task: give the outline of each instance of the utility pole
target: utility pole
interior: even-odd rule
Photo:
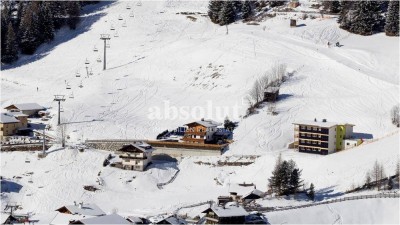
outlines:
[[[57,101],[58,103],[58,124],[56,125],[60,125],[60,115],[61,101],[65,101],[65,99],[64,95],[53,95],[55,96],[53,101]]]
[[[46,145],[45,141],[46,143],[46,138],[45,133],[46,125],[43,130],[43,155],[45,155],[45,149],[46,151],[45,143]]]
[[[103,66],[103,70],[106,70],[106,51],[107,45],[106,41],[111,39],[110,36],[110,34],[101,34],[101,38],[99,39],[104,40],[104,53]]]

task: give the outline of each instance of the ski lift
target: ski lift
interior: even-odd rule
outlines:
[[[89,60],[86,58],[85,63],[86,65],[90,64]]]
[[[60,112],[64,112],[64,110],[62,106],[60,109]]]
[[[114,37],[119,37],[118,31],[116,31],[114,35]]]
[[[127,27],[126,21],[124,21],[122,25],[122,27]]]
[[[76,77],[80,77],[81,76],[79,72],[80,71],[76,71],[76,75],[75,73]]]
[[[30,161],[28,157],[25,158],[25,163],[30,163]]]
[[[110,48],[111,47],[109,41],[106,43],[106,48]]]
[[[134,14],[132,10],[129,15],[130,17],[134,17]]]
[[[84,88],[83,87],[82,80],[79,86],[80,88]]]
[[[123,20],[123,17],[120,15],[119,14],[118,20]]]
[[[73,99],[74,97],[73,93],[72,91],[69,97],[69,98]]]
[[[97,49],[96,44],[93,49],[94,52],[98,52],[98,47]]]
[[[130,4],[127,4],[126,7],[126,9],[131,9],[131,8]]]
[[[66,89],[71,89],[71,87],[68,83],[66,86]]]
[[[100,59],[100,55],[97,59],[97,62],[100,62],[98,63],[102,62],[101,57]]]
[[[89,75],[93,75],[92,67],[89,72]]]
[[[142,6],[142,4],[140,0],[136,5],[138,6]]]
[[[115,30],[115,29],[114,25],[111,25],[110,30]]]

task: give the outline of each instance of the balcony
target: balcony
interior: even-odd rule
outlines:
[[[303,142],[299,142],[299,146],[310,147],[326,148],[328,148],[328,143],[322,142],[319,144],[307,143]]]
[[[198,143],[204,143],[205,141],[205,139],[195,138],[191,138],[186,137],[182,138],[182,141],[187,142],[193,143],[191,142]]]
[[[329,129],[325,128],[318,128],[316,126],[314,130],[314,126],[313,128],[302,128],[300,127],[299,131],[302,132],[312,133],[319,134],[329,134]]]
[[[185,135],[192,135],[205,136],[206,134],[206,132],[192,131],[187,131],[186,130]]]

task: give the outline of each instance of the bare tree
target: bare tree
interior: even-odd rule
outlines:
[[[379,191],[380,189],[380,166],[378,162],[379,161],[375,161],[373,168],[371,174],[372,172],[372,178],[374,182],[375,186],[377,186]]]
[[[396,105],[392,108],[391,113],[391,119],[392,123],[398,127],[400,127],[400,105]]]
[[[400,160],[398,159],[397,161],[395,174],[397,177],[399,185],[400,183]]]
[[[269,76],[271,80],[271,83],[275,86],[279,86],[284,80],[286,73],[287,65],[285,64],[275,64],[270,70],[268,73]]]
[[[368,171],[366,174],[365,181],[365,183],[369,189],[370,186],[371,181],[372,183],[371,175],[370,171],[369,173]]]

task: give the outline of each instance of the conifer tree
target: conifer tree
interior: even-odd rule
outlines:
[[[37,2],[32,2],[32,3],[26,6],[22,16],[21,23],[19,29],[20,44],[21,52],[25,54],[33,54],[37,47],[40,43],[39,36],[37,15],[38,11]]]
[[[251,4],[249,0],[245,0],[245,1],[242,5],[242,18],[245,19],[249,18],[253,13]]]
[[[309,189],[308,193],[307,194],[309,198],[313,201],[315,200],[315,190],[314,190],[315,188],[313,183],[311,183]]]
[[[222,1],[222,8],[219,15],[219,24],[222,26],[227,25],[234,22],[235,20],[236,15],[234,9],[232,2],[228,1],[224,1],[223,3]]]
[[[53,18],[50,6],[51,5],[47,2],[43,2],[40,9],[39,16],[39,32],[41,36],[42,41],[44,42],[48,42],[54,39],[54,25]]]
[[[219,24],[219,16],[221,9],[222,11],[223,2],[218,0],[212,0],[209,2],[208,9],[208,15],[210,19],[213,23]]]
[[[18,59],[18,48],[16,36],[14,29],[10,21],[8,26],[6,40],[4,51],[2,51],[2,56],[1,61],[7,63],[9,63]]]
[[[372,35],[374,31],[378,30],[382,19],[380,13],[381,13],[379,4],[375,1],[358,1],[356,5],[355,9],[352,15],[350,15],[351,19],[351,23],[350,26],[349,31],[356,34],[367,35]]]
[[[66,9],[68,16],[67,23],[70,28],[70,29],[75,30],[78,23],[79,23],[80,19],[80,6],[81,8],[79,1],[71,1],[67,3],[67,11]]]
[[[386,18],[385,28],[385,32],[387,36],[399,36],[399,1],[397,0],[391,0],[389,3],[388,10]]]

